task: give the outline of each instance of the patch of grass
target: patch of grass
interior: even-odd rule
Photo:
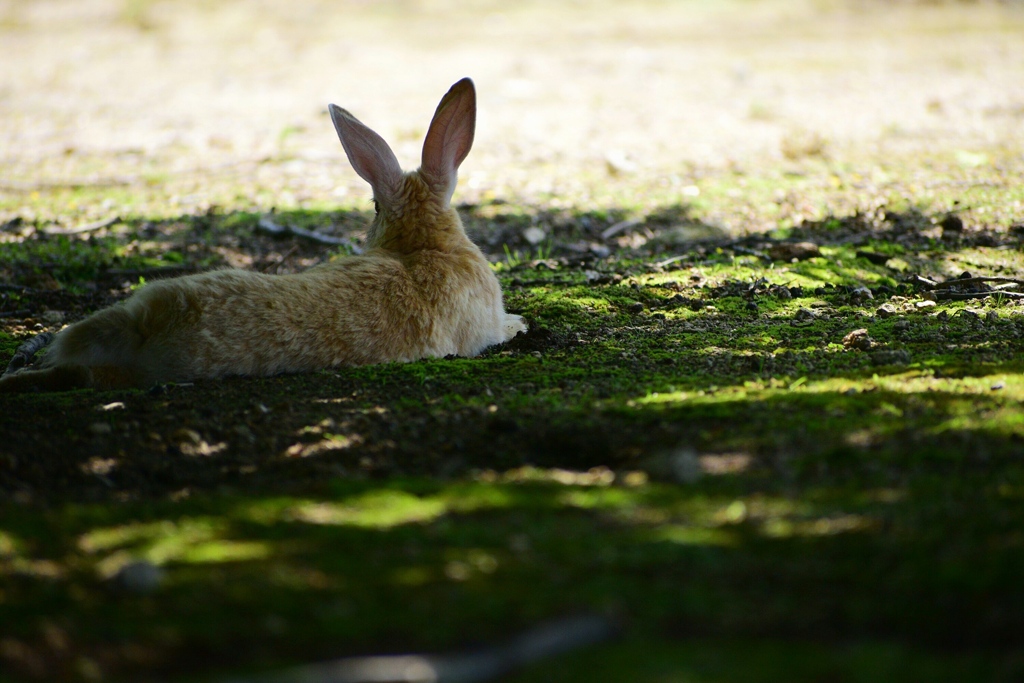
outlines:
[[[980,475],[952,477],[923,473],[894,486],[867,472],[838,481],[798,484],[801,493],[753,468],[683,486],[649,483],[599,470],[583,473],[529,468],[448,484],[426,479],[331,483],[314,496],[201,496],[177,503],[60,506],[44,517],[27,508],[5,506],[2,540],[5,637],[19,643],[57,628],[85,654],[102,643],[147,642],[164,670],[185,676],[200,663],[189,652],[218,650],[218,666],[258,669],[280,661],[258,646],[269,638],[298,642],[308,659],[384,649],[396,651],[465,648],[508,634],[546,616],[582,610],[600,612],[631,625],[634,640],[538,670],[522,680],[543,680],[568,666],[618,679],[657,680],[661,671],[713,674],[732,680],[783,680],[784,676],[851,666],[851,681],[875,672],[888,681],[952,666],[949,672],[1019,670],[1019,662],[929,651],[950,639],[975,643],[1004,642],[1020,612],[988,610],[997,602],[1014,605],[1021,598],[1011,578],[1023,558],[1011,532],[1020,515],[1013,485],[991,492]],[[142,558],[164,569],[164,580],[145,598],[111,592],[111,576],[128,563]],[[732,660],[742,638],[787,637],[785,642],[757,641],[748,657]],[[829,631],[858,641],[848,646],[814,644]],[[668,647],[655,635],[686,632],[690,645]],[[49,653],[67,667],[82,666],[71,654]],[[1003,470],[1009,481],[1022,481],[1020,467]],[[962,505],[976,510],[968,525],[958,511]],[[634,661],[624,653],[648,653]]]
[[[0,656],[11,680],[82,677],[98,671],[108,679],[214,677],[368,652],[449,652],[491,644],[545,620],[579,612],[603,614],[622,626],[623,639],[524,672],[519,680],[1015,680],[1022,670],[1016,634],[1023,614],[1019,447],[1024,438],[1024,325],[1016,298],[932,302],[911,272],[941,281],[962,273],[1013,276],[1024,264],[1008,211],[957,232],[943,229],[948,199],[897,192],[898,181],[836,163],[826,175],[721,174],[699,179],[699,192],[660,188],[615,206],[613,187],[595,207],[539,206],[514,200],[463,207],[467,225],[495,263],[509,310],[526,316],[532,332],[472,359],[439,359],[332,370],[301,376],[227,380],[138,392],[43,394],[3,399],[0,468]],[[131,216],[90,240],[39,238],[40,222],[24,221],[6,231],[4,267],[18,275],[42,271],[73,287],[110,268],[224,265],[299,269],[328,259],[330,248],[259,234],[262,207],[234,205],[228,209]],[[365,208],[299,209],[273,212],[273,221],[358,240],[368,221]],[[126,590],[117,575],[136,560],[154,564],[164,577],[149,593]],[[41,314],[64,303],[13,287],[0,310]],[[16,317],[0,334],[0,363],[35,330],[34,318]],[[789,263],[769,256],[779,240],[815,242],[821,255]],[[769,228],[739,238],[723,228],[744,213]],[[542,252],[529,251],[521,231],[534,225],[549,235]],[[870,182],[878,186],[851,199],[849,185]]]

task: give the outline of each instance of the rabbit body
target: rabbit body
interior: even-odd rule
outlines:
[[[449,204],[457,168],[471,145],[476,103],[471,81],[466,78],[455,85],[439,106],[424,146],[424,163],[419,170],[403,174],[385,142],[344,110],[332,106],[331,115],[353,167],[373,185],[378,214],[369,230],[364,255],[341,258],[294,275],[271,275],[240,270],[220,270],[146,284],[125,301],[61,330],[37,365],[0,377],[0,390],[144,387],[155,383],[239,375],[258,376],[451,355],[472,356],[527,329],[521,317],[504,313],[500,286],[484,255],[467,237],[457,213]]]

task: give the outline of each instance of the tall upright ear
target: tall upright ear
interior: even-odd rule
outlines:
[[[376,133],[343,108],[330,103],[329,110],[335,128],[349,160],[357,174],[369,183],[373,189],[375,199],[388,204],[402,188],[403,172],[393,152],[386,142]]]
[[[471,79],[464,78],[452,86],[437,107],[425,139],[422,154],[421,172],[435,189],[449,200],[454,191],[457,179],[457,170],[470,151],[475,134],[476,104],[475,88]]]

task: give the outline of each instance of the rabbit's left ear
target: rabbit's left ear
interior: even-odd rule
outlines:
[[[373,187],[375,199],[389,205],[395,198],[401,187],[404,175],[398,161],[388,144],[375,132],[357,119],[344,109],[331,104],[329,110],[335,128],[349,160],[355,171]]]
[[[454,191],[457,179],[457,170],[470,151],[475,134],[476,104],[475,88],[471,79],[463,78],[451,87],[437,107],[426,136],[423,147],[421,171],[433,187],[448,200]]]

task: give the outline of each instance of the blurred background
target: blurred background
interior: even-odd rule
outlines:
[[[495,0],[0,0],[0,191],[23,193],[60,183],[107,182],[186,183],[184,204],[211,201],[284,205],[363,200],[369,193],[347,166],[325,110],[329,101],[346,107],[390,141],[404,166],[417,165],[422,135],[439,97],[462,75],[475,78],[479,96],[478,138],[461,177],[463,198],[512,195],[545,202],[586,201],[589,189],[607,184],[629,187],[652,183],[685,187],[706,170],[793,164],[805,159],[838,161],[934,153],[937,145],[971,165],[995,150],[1019,152],[1024,134],[1024,2],[886,2],[867,0],[585,0],[504,2]]]

